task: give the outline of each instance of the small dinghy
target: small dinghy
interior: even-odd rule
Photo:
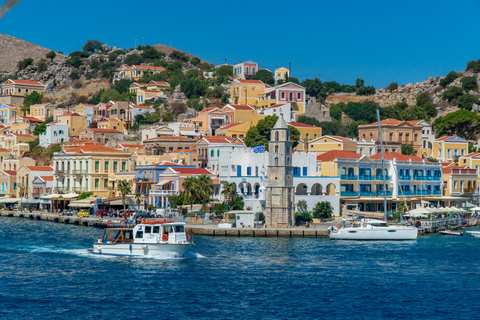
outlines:
[[[468,233],[473,237],[480,238],[480,231],[465,231]]]
[[[463,235],[463,233],[456,231],[448,230],[444,230],[446,231],[440,231],[439,233],[443,234],[444,235],[461,236]]]

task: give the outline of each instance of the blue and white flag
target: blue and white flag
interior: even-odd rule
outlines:
[[[262,145],[256,146],[252,148],[254,153],[264,153],[265,151],[265,146],[264,144]]]

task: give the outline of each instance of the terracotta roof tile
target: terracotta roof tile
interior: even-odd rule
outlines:
[[[354,152],[342,150],[332,150],[325,153],[321,154],[317,156],[317,160],[324,161],[331,161],[335,159],[359,159],[363,157],[363,156]]]
[[[53,183],[53,176],[40,176],[40,178],[41,178],[45,181],[52,181]]]
[[[254,110],[254,108],[248,105],[228,105],[228,106],[233,108],[237,110]]]
[[[16,177],[17,173],[17,172],[12,170],[3,170],[3,172],[7,173],[9,175],[15,175]]]
[[[298,127],[315,128],[321,128],[319,127],[318,127],[311,125],[301,123],[293,122],[289,122],[291,123],[287,123],[287,125],[290,125],[294,127]]]
[[[180,174],[191,175],[212,175],[213,173],[208,170],[204,168],[170,168],[174,171]]]
[[[29,85],[40,86],[44,87],[45,86],[41,83],[37,81],[20,80],[14,79],[8,79],[12,82],[16,84],[22,84]]]
[[[108,129],[92,128],[86,128],[93,131],[94,132],[112,133],[121,133],[120,131],[113,129]]]
[[[49,171],[53,172],[54,171],[53,167],[47,166],[25,166],[31,171]]]
[[[399,153],[393,152],[384,152],[384,159],[387,160],[392,160],[396,157],[398,161],[409,161],[409,160],[417,162],[423,162],[423,159],[416,156],[408,155],[403,155]],[[381,152],[376,154],[368,157],[372,160],[380,160],[382,159]]]
[[[120,153],[124,153],[126,152],[120,150],[104,146],[105,145],[83,145],[85,146],[71,147],[73,148],[64,149],[64,152],[69,153],[74,153],[80,151],[80,150],[84,152],[111,152]]]

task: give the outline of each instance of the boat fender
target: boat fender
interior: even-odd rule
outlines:
[[[342,224],[340,222],[338,225],[338,228],[341,228]]]
[[[102,247],[101,246],[97,246],[97,250],[100,251],[101,251]]]
[[[187,241],[190,241],[191,239],[191,235],[189,234],[187,234]]]
[[[168,234],[163,234],[162,239],[164,241],[168,241]]]
[[[144,249],[148,249],[148,245],[144,245],[143,244],[142,249],[146,250]]]
[[[112,222],[110,219],[107,223],[107,226],[110,227],[112,226]]]

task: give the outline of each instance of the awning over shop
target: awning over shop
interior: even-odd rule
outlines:
[[[51,194],[44,196],[40,197],[40,199],[49,199],[56,198],[60,196],[60,194]]]
[[[70,193],[68,194],[61,194],[56,197],[53,197],[52,200],[68,200],[70,201],[71,199],[78,198],[79,195],[75,193]]]
[[[173,180],[162,180],[155,185],[157,186],[162,186],[166,184],[167,184]]]
[[[123,205],[123,198],[121,197],[115,197],[113,198],[106,198],[102,199],[104,205]],[[133,197],[134,196],[127,196],[125,200],[126,200],[126,205],[130,205],[134,206],[135,205],[135,201]]]
[[[18,198],[14,198],[6,197],[2,197],[4,198],[0,198],[0,203],[16,203],[20,200],[22,199]]]
[[[23,205],[24,204],[34,204],[41,203],[41,200],[39,199],[24,199],[26,200],[22,200],[19,202]]]
[[[69,207],[84,207],[82,208],[93,207],[96,203],[96,198],[91,197],[89,198],[88,198],[80,200],[72,201],[69,203]]]

